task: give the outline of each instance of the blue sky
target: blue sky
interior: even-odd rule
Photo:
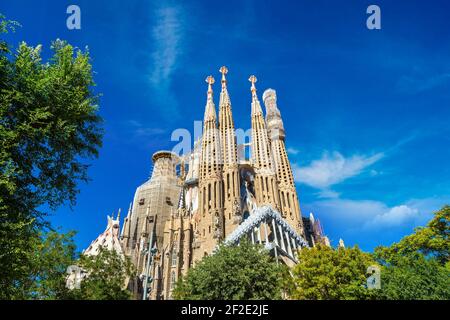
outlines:
[[[192,131],[194,120],[202,120],[206,90],[205,77],[211,73],[218,79],[220,65],[229,67],[228,81],[236,127],[248,129],[250,125],[250,94],[248,76],[255,73],[260,97],[266,88],[275,88],[286,131],[289,156],[293,166],[303,214],[315,213],[335,246],[341,236],[348,245],[357,244],[367,251],[379,244],[389,244],[429,221],[431,212],[450,202],[450,127],[448,123],[450,116],[450,3],[446,1],[311,1],[170,1],[34,1],[14,0],[0,3],[0,12],[22,24],[16,33],[7,36],[9,43],[17,44],[23,40],[31,45],[44,44],[44,57],[49,55],[50,42],[59,37],[80,48],[89,47],[95,72],[96,91],[102,93],[100,114],[104,117],[106,134],[99,159],[91,162],[90,183],[81,185],[77,205],[72,209],[62,206],[51,218],[54,225],[79,231],[76,239],[80,249],[84,249],[106,226],[106,216],[119,208],[127,208],[137,186],[146,180],[150,174],[152,153],[160,149],[171,149],[176,143],[169,138],[176,127]],[[75,3],[81,7],[81,30],[67,30],[66,25],[66,7]],[[372,3],[381,7],[382,30],[368,30],[366,9]],[[215,98],[217,106],[219,87],[216,83]]]

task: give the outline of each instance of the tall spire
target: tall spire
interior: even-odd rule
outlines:
[[[199,220],[196,226],[196,233],[202,235],[196,241],[199,249],[196,253],[194,260],[200,260],[203,256],[204,252],[211,252],[213,249],[223,237],[223,202],[221,200],[223,193],[222,170],[223,165],[220,136],[217,125],[212,86],[214,79],[211,75],[205,79],[208,84],[207,101],[203,126],[202,145],[200,165],[199,190]]]
[[[277,177],[282,215],[301,235],[303,232],[303,225],[299,203],[291,166],[289,161],[285,144],[285,131],[280,111],[277,105],[277,98],[276,91],[272,89],[267,89],[263,95],[263,99],[266,109],[266,122],[271,144],[272,153]]]
[[[276,211],[280,211],[279,193],[278,192],[276,175],[273,169],[273,162],[268,134],[260,103],[257,94],[257,90],[255,84],[257,82],[257,78],[253,75],[248,78],[251,83],[251,88],[250,88],[252,96],[251,109],[251,151],[252,163],[255,172],[254,179],[254,188],[256,200],[258,206],[270,206]]]
[[[216,171],[220,169],[221,161],[221,152],[220,139],[217,128],[215,105],[214,106],[212,85],[215,81],[212,76],[208,76],[205,81],[208,83],[207,100],[205,111],[202,142],[202,174],[204,178],[207,175],[214,174],[210,171]]]
[[[130,203],[129,209],[127,215],[124,220],[121,233],[121,240],[123,243],[124,250],[128,249],[127,248],[128,243],[128,239],[130,236],[130,228],[131,212],[132,204]]]
[[[220,95],[219,114],[219,124],[222,147],[224,166],[237,165],[237,151],[235,131],[234,123],[232,115],[231,101],[228,93],[226,84],[227,82],[225,76],[228,72],[228,69],[224,66],[222,66],[219,71],[222,73],[222,90]]]
[[[228,72],[228,70],[226,66],[222,66],[219,70],[222,75],[222,76],[221,80],[222,88],[220,96],[220,100],[219,105],[221,106],[225,104],[230,104],[231,106],[231,103],[227,88],[227,83],[226,76],[225,76]]]
[[[251,83],[252,102],[251,123],[252,127],[251,132],[251,148],[252,161],[255,171],[255,186],[258,205],[270,205],[276,210],[280,209],[278,190],[275,172],[273,169],[273,162],[269,139],[259,100],[258,100],[255,83],[258,79],[253,75],[248,78]]]
[[[239,219],[236,219],[236,215],[240,215],[240,180],[238,162],[236,137],[231,105],[231,100],[227,88],[227,81],[225,76],[228,72],[227,67],[223,66],[219,70],[222,75],[221,84],[222,82],[222,90],[220,95],[219,114],[219,126],[222,150],[223,168],[224,203],[225,237],[236,227],[232,225]]]
[[[263,167],[272,169],[271,155],[269,147],[270,142],[269,141],[265,122],[263,116],[262,111],[259,100],[257,96],[255,82],[256,84],[257,79],[253,74],[248,78],[251,83],[252,103],[251,102],[252,110],[251,114],[252,122],[252,157],[254,164],[258,169]]]
[[[213,100],[213,95],[212,84],[214,84],[215,80],[210,74],[205,80],[208,84],[207,96],[207,100],[205,109],[205,113],[204,117],[205,121],[208,120],[216,119],[216,115],[215,106]]]
[[[259,100],[257,96],[257,90],[255,84],[257,81],[257,80],[256,76],[252,75],[248,79],[251,83],[252,103],[252,115],[261,114],[262,116],[262,111]]]

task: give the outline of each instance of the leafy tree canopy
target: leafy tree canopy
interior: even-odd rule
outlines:
[[[97,256],[90,256],[82,255],[77,263],[79,266],[87,272],[87,277],[81,283],[80,289],[75,289],[71,291],[70,295],[72,299],[92,300],[126,300],[131,298],[131,292],[126,289],[127,280],[134,275],[134,268],[129,259],[122,256],[116,252],[101,248]]]
[[[253,245],[248,242],[241,242],[240,246],[221,246],[219,250],[214,254],[204,258],[193,268],[189,270],[185,278],[178,282],[174,291],[174,296],[176,299],[211,300],[222,300],[241,299],[245,300],[262,299],[280,299],[283,285],[282,281],[284,269],[280,266],[278,266],[271,256],[260,246]]]
[[[294,299],[320,300],[331,299],[364,299],[371,298],[373,294],[373,290],[369,290],[365,288],[367,267],[376,264],[370,255],[361,251],[358,247],[334,249],[323,245],[319,245],[312,248],[299,250],[299,262],[292,270],[294,285],[289,295]]]
[[[83,159],[96,157],[101,144],[102,132],[97,104],[98,96],[93,93],[92,69],[88,51],[80,51],[63,41],[57,40],[52,45],[53,54],[48,62],[43,62],[41,56],[41,46],[32,47],[23,42],[15,51],[4,39],[0,39],[0,266],[0,294],[2,298],[16,298],[15,294],[24,291],[20,286],[27,282],[34,274],[27,273],[32,262],[33,245],[43,228],[48,225],[43,208],[55,209],[66,201],[73,205],[76,199],[78,181],[88,181],[87,171],[88,165]],[[18,24],[7,20],[0,13],[0,36],[14,28]]]
[[[401,255],[416,252],[421,253],[428,257],[434,257],[443,265],[448,264],[450,260],[450,206],[446,205],[440,210],[434,213],[434,216],[425,227],[417,227],[414,233],[401,239],[399,242],[391,246],[390,250]]]
[[[379,299],[450,299],[450,262],[449,264],[450,241],[449,237],[450,233],[450,206],[444,206],[442,209],[434,213],[434,217],[430,220],[426,226],[417,228],[414,233],[403,238],[389,247],[380,246],[375,249],[374,256],[383,267],[381,271],[381,289],[379,293]]]
[[[427,300],[450,299],[450,271],[441,265],[437,259],[433,258],[428,258],[420,253],[413,253],[401,254],[388,248],[379,247],[375,251],[375,256],[379,263],[383,265],[381,272],[381,289],[376,291],[377,299],[410,300]]]

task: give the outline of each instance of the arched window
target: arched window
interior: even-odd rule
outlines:
[[[177,263],[177,253],[176,249],[173,249],[171,259],[172,257],[171,262],[172,267],[175,267]]]
[[[174,289],[173,288],[176,281],[176,275],[175,271],[172,271],[171,274],[170,285],[170,289]]]

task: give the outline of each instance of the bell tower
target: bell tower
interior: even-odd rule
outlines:
[[[223,164],[219,130],[217,126],[216,112],[213,100],[213,94],[212,85],[215,79],[209,75],[206,80],[208,84],[207,99],[204,116],[204,120],[200,166],[199,189],[199,214],[195,226],[193,249],[193,259],[194,263],[199,260],[204,256],[211,253],[217,244],[224,238],[223,207],[223,187],[222,172]]]
[[[219,71],[221,72],[222,76],[221,82],[222,88],[220,95],[219,110],[219,128],[222,146],[223,174],[224,202],[224,213],[225,235],[226,236],[236,227],[236,223],[240,221],[241,210],[240,205],[240,181],[238,164],[236,139],[234,122],[233,120],[230,97],[227,88],[226,74],[228,73],[228,69],[224,66],[222,66]]]
[[[256,198],[258,206],[269,205],[275,210],[280,211],[281,207],[280,206],[278,188],[276,176],[273,164],[272,153],[270,147],[270,143],[267,130],[260,103],[257,96],[255,84],[257,80],[253,74],[249,79],[251,83],[252,100],[251,107],[251,154],[252,162],[255,172],[255,177],[254,181]]]
[[[277,177],[282,216],[292,225],[299,234],[303,234],[303,225],[299,206],[299,202],[295,186],[291,166],[288,157],[285,144],[285,132],[283,123],[280,112],[277,106],[277,100],[276,91],[272,89],[267,89],[263,95],[263,99],[266,110],[266,121],[274,162]]]

